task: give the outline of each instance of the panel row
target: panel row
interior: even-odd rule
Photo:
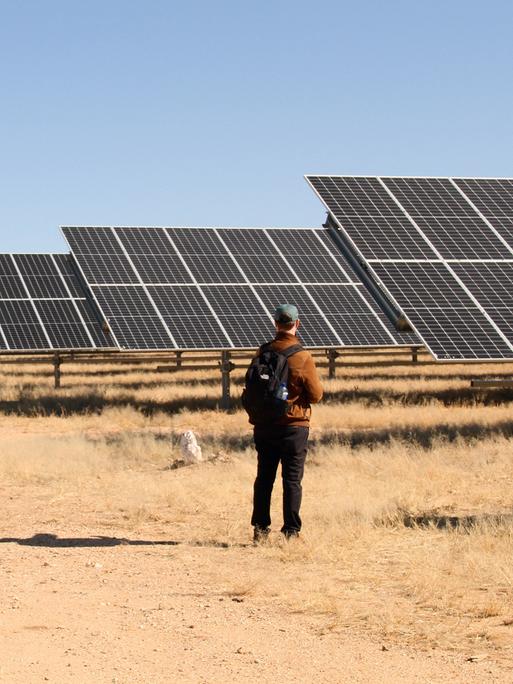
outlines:
[[[274,329],[272,313],[277,304],[293,301],[299,307],[301,322],[300,335],[305,345],[312,347],[364,346],[373,347],[419,343],[414,335],[397,332],[356,276],[326,229],[150,228],[67,228],[62,229],[75,257],[119,345],[124,348],[186,349],[253,348],[273,336]]]
[[[513,259],[513,209],[510,220],[494,215],[493,211],[509,211],[509,202],[513,207],[513,196],[499,204],[496,199],[485,202],[468,191],[475,186],[470,180],[466,182],[444,178],[376,178],[358,179],[361,194],[373,187],[368,203],[374,198],[374,189],[380,187],[386,196],[390,211],[386,214],[369,214],[365,211],[358,212],[362,203],[359,199],[353,206],[349,205],[350,194],[343,203],[335,196],[333,188],[338,188],[339,194],[343,194],[350,178],[342,177],[309,176],[308,181],[360,253],[366,260],[413,259]],[[513,186],[502,182],[509,192],[513,192]],[[471,201],[472,197],[483,215],[480,215]],[[392,213],[394,206],[398,213]]]
[[[318,347],[362,346],[369,347],[396,345],[391,327],[384,324],[384,315],[371,310],[361,285],[289,285],[215,285],[205,288],[193,285],[143,286],[93,286],[93,292],[120,346],[124,348],[191,349],[253,348],[272,338],[274,331],[272,312],[279,302],[293,302],[299,307],[301,323],[299,336],[305,346]]]
[[[344,268],[342,256],[327,242],[324,231],[281,229],[138,228],[116,228],[106,235],[107,228],[64,228],[63,232],[74,254],[81,266],[85,277],[90,284],[208,284],[212,283],[223,284],[250,283],[254,284],[289,283],[330,283],[351,282]]]

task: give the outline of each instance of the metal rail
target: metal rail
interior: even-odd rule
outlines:
[[[230,382],[232,370],[247,368],[250,359],[254,354],[254,350],[221,351],[209,353],[197,353],[180,350],[165,352],[150,351],[146,353],[110,352],[94,352],[88,351],[80,351],[42,352],[31,355],[25,353],[16,355],[0,353],[0,365],[13,365],[52,364],[55,389],[60,389],[62,382],[63,373],[62,364],[127,365],[146,365],[150,363],[159,363],[154,372],[166,372],[216,370],[220,370],[222,387],[220,403],[221,408],[228,410],[231,406]],[[385,347],[367,349],[315,349],[311,351],[319,367],[328,367],[328,378],[336,378],[337,363],[345,368],[370,364],[378,366],[389,365],[406,365],[412,362],[418,363],[419,346],[395,348]],[[365,361],[373,356],[396,356],[411,353],[411,362],[397,359]],[[348,361],[347,356],[362,358],[362,361]]]

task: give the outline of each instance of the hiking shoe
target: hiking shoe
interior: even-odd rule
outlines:
[[[299,536],[299,531],[297,530],[285,529],[281,531],[285,539],[288,540],[294,538],[298,538]]]
[[[270,529],[269,527],[265,528],[260,527],[255,525],[254,529],[253,538],[254,543],[260,543],[265,541],[269,538]]]

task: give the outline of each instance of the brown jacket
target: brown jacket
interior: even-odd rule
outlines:
[[[312,355],[307,350],[302,350],[289,357],[288,361],[289,369],[288,385],[289,394],[288,398],[289,408],[287,414],[276,423],[281,425],[302,426],[308,427],[311,414],[311,405],[320,401],[323,394],[323,390]],[[275,350],[280,351],[298,343],[298,338],[294,335],[284,331],[278,331],[272,345]],[[262,351],[260,347],[258,354]]]

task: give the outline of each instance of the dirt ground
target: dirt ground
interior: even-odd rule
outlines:
[[[0,683],[27,684],[34,682],[114,684],[205,682],[418,684],[513,682],[513,574],[513,526],[509,519],[469,531],[405,527],[404,514],[426,515],[513,514],[510,495],[513,466],[511,392],[471,394],[468,375],[505,372],[504,368],[420,365],[391,365],[386,357],[381,365],[342,365],[335,380],[324,379],[327,397],[316,409],[312,435],[317,444],[306,467],[303,538],[285,544],[277,533],[280,504],[278,491],[273,498],[273,533],[269,547],[251,545],[249,520],[255,460],[243,411],[218,412],[219,379],[215,373],[189,371],[169,380],[147,368],[123,369],[67,366],[63,389],[53,390],[51,373],[41,376],[41,366],[0,369]],[[177,438],[187,428],[198,432],[207,462],[187,468],[169,468],[180,456]]]
[[[289,612],[275,595],[253,594],[244,579],[255,565],[266,563],[262,549],[243,542],[224,546],[188,538],[178,523],[142,521],[135,530],[123,529],[95,508],[95,499],[72,492],[56,496],[43,488],[29,484],[1,487],[2,509],[0,537],[0,682],[97,682],[130,684],[152,682],[331,682],[472,683],[513,681],[513,671],[507,662],[498,662],[479,652],[464,655],[433,651],[418,651],[374,640],[351,629],[331,633],[323,621],[315,616]],[[241,592],[233,590],[240,579]]]

